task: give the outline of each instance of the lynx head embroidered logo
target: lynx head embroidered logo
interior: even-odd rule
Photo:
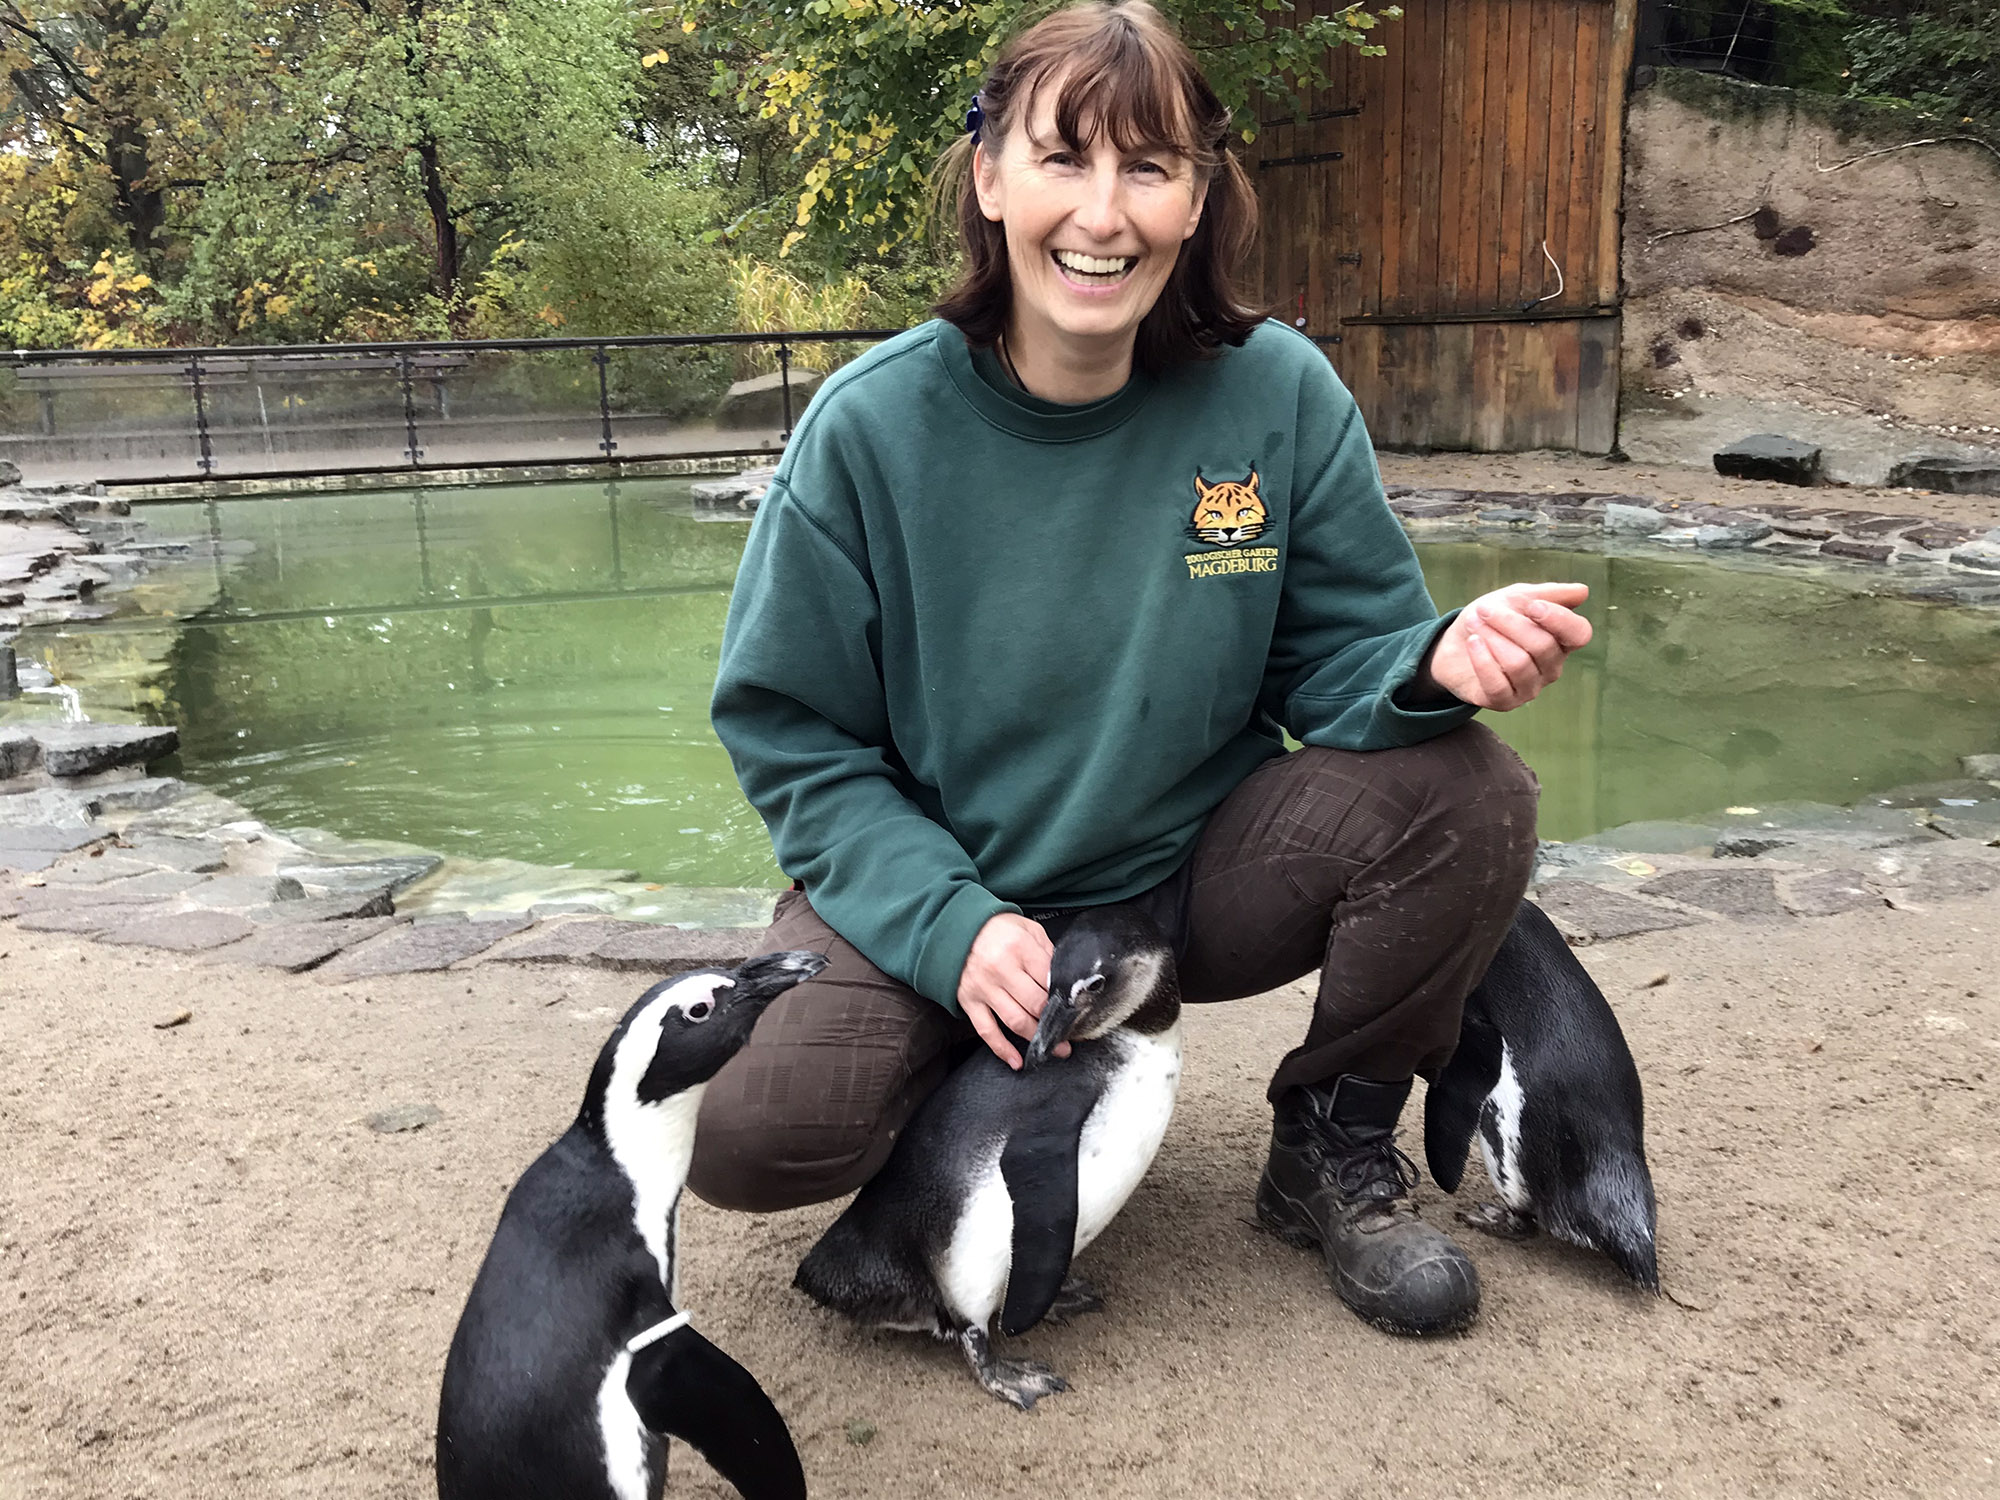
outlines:
[[[1265,529],[1268,514],[1259,493],[1259,477],[1253,464],[1247,477],[1240,481],[1206,482],[1197,471],[1193,481],[1197,498],[1187,535],[1214,545],[1234,547],[1257,538]]]

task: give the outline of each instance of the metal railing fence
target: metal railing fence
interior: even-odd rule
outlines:
[[[28,481],[138,483],[193,479],[276,479],[294,476],[591,463],[618,464],[779,452],[823,376],[896,330],[813,330],[800,332],[105,350],[0,351],[0,458],[14,461]]]

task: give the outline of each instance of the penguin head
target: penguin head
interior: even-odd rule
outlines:
[[[1083,911],[1061,935],[1051,958],[1048,995],[1036,1033],[1025,1054],[1024,1065],[1031,1067],[1046,1061],[1063,1040],[1088,1040],[1102,1036],[1126,1022],[1165,986],[1176,986],[1171,947],[1154,923],[1131,907],[1114,905]]]
[[[755,956],[734,970],[704,969],[678,975],[649,988],[627,1013],[602,1050],[591,1083],[585,1111],[603,1117],[606,1103],[656,1104],[706,1084],[747,1043],[758,1017],[777,995],[820,972],[828,960],[818,953],[786,951]]]

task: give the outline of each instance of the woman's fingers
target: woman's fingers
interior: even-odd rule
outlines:
[[[1593,634],[1593,628],[1587,619],[1560,604],[1539,598],[1531,598],[1522,607],[1522,612],[1552,634],[1567,652],[1588,644]]]
[[[1021,1067],[1021,1057],[989,1009],[983,1003],[976,1001],[964,1001],[961,1006],[977,1033],[993,1053],[1010,1068],[1017,1070]]]
[[[1466,638],[1466,658],[1484,697],[1483,706],[1498,709],[1514,707],[1512,683],[1495,659],[1492,650],[1484,637],[1478,631],[1469,631]]]
[[[1526,615],[1490,602],[1482,602],[1475,610],[1488,638],[1499,638],[1526,655],[1534,679],[1532,683],[1524,679],[1517,664],[1506,650],[1495,651],[1518,689],[1542,685],[1559,675],[1567,650],[1561,641],[1541,624]]]

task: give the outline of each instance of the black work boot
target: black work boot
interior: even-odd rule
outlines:
[[[1476,1318],[1480,1283],[1473,1263],[1445,1234],[1421,1221],[1409,1194],[1417,1179],[1415,1167],[1394,1144],[1394,1128],[1412,1082],[1381,1083],[1343,1074],[1332,1086],[1288,1089],[1276,1107],[1272,1147],[1255,1199],[1258,1221],[1291,1244],[1322,1250],[1333,1286],[1340,1298],[1364,1320],[1393,1333],[1421,1335],[1462,1330]]]

